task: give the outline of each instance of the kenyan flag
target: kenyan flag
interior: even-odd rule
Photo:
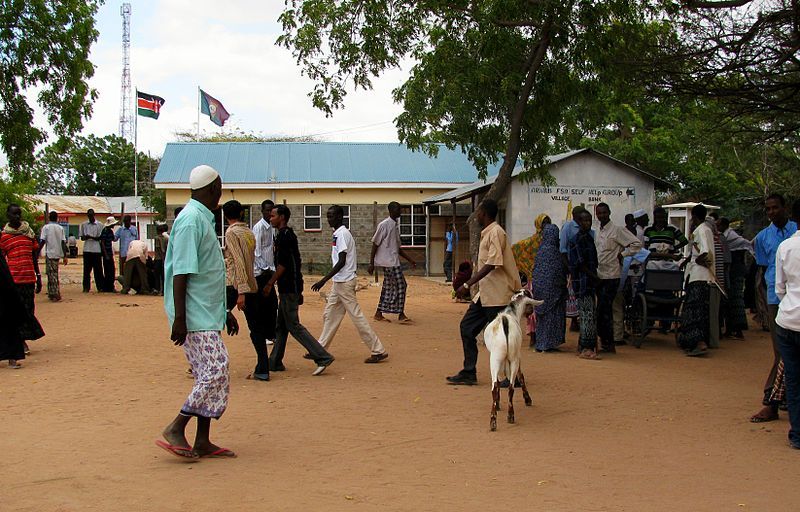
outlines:
[[[137,91],[137,105],[138,115],[158,119],[161,108],[166,101],[161,97]]]

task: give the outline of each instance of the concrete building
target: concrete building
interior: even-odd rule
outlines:
[[[596,204],[604,202],[610,206],[613,222],[624,225],[624,215],[639,209],[649,212],[650,216],[655,205],[655,190],[668,188],[669,184],[654,176],[602,153],[589,149],[580,149],[548,157],[546,163],[549,172],[555,181],[553,185],[545,185],[536,181],[526,182],[521,178],[522,168],[515,169],[507,195],[499,202],[500,210],[499,221],[507,231],[512,243],[530,236],[534,230],[534,220],[540,214],[545,212],[558,227],[571,218],[572,207],[581,205],[593,212]],[[496,178],[496,174],[486,179],[434,196],[425,198],[423,202],[430,212],[440,211],[446,204],[449,211],[461,209],[468,214],[488,190]],[[444,242],[436,242],[442,238],[446,228],[443,222],[433,224],[431,228],[432,242],[429,249],[429,265],[433,275],[439,275],[444,251]],[[468,251],[454,256],[454,261],[461,261],[468,258]],[[463,218],[459,215],[457,221]]]
[[[346,220],[358,243],[359,266],[368,265],[372,237],[376,225],[388,215],[386,207],[389,202],[396,201],[403,205],[400,227],[403,245],[419,264],[419,273],[424,271],[425,252],[431,239],[429,235],[429,220],[423,202],[424,198],[473,182],[478,172],[463,153],[440,146],[438,156],[434,158],[396,143],[261,142],[257,143],[168,143],[154,180],[156,187],[166,191],[168,218],[172,218],[174,208],[185,204],[190,197],[189,172],[198,164],[209,164],[221,173],[223,181],[223,202],[235,198],[248,208],[246,219],[251,226],[260,219],[260,204],[266,198],[290,206],[292,213],[290,224],[298,235],[305,271],[320,272],[330,267],[330,231],[325,216],[330,205],[339,204],[345,208]],[[449,214],[444,208],[437,216]],[[469,204],[463,213],[469,214]],[[496,165],[490,172],[498,172]]]

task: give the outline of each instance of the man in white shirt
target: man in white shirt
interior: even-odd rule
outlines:
[[[83,292],[87,294],[90,290],[91,280],[91,275],[93,272],[96,287],[99,292],[104,288],[105,281],[103,272],[100,240],[100,236],[104,227],[102,223],[96,221],[94,209],[87,209],[87,216],[88,220],[80,225],[79,232],[80,239],[84,242],[83,247]]]
[[[784,375],[786,390],[786,400],[790,424],[788,436],[790,444],[793,448],[800,449],[800,230],[791,237],[780,244],[776,254],[776,272],[775,291],[780,301],[775,322],[776,338],[778,346],[784,365]],[[792,208],[792,215],[795,221],[800,223],[800,200],[796,200]]]
[[[66,238],[63,227],[58,224],[58,214],[54,211],[50,211],[48,215],[49,223],[42,227],[40,238],[40,247],[44,248],[46,260],[46,271],[48,280],[47,289],[48,298],[52,301],[57,302],[61,300],[59,277],[59,260],[63,259],[64,266],[68,263],[67,254]]]
[[[404,308],[406,296],[407,285],[400,262],[401,256],[411,264],[412,268],[416,268],[416,262],[402,249],[398,222],[401,212],[401,205],[395,201],[388,204],[389,216],[378,225],[372,240],[372,248],[368,273],[373,274],[376,266],[383,267],[384,277],[380,299],[374,317],[378,321],[390,321],[384,317],[383,313],[400,315],[397,320],[401,323],[409,323],[410,319],[405,315]]]
[[[701,204],[697,204],[692,210],[691,225],[693,229],[690,240],[691,252],[689,259],[681,265],[686,265],[686,271],[688,275],[688,284],[685,290],[686,294],[682,310],[682,317],[678,341],[687,356],[693,357],[705,355],[709,346],[710,334],[709,314],[710,288],[715,283],[715,259],[714,236],[706,220],[707,208]]]
[[[388,354],[377,336],[368,323],[358,303],[356,296],[356,280],[357,260],[356,243],[351,233],[343,224],[344,211],[340,205],[332,205],[327,212],[327,221],[334,230],[332,244],[332,258],[333,268],[326,276],[312,286],[312,291],[319,291],[329,280],[333,279],[333,286],[327,297],[323,316],[324,324],[319,342],[326,350],[335,335],[344,317],[345,312],[348,313],[362,340],[372,353],[365,363],[377,363],[387,358]]]
[[[266,200],[261,203],[262,218],[253,226],[252,232],[255,236],[254,265],[254,274],[258,287],[258,291],[252,299],[256,313],[252,316],[257,325],[251,326],[251,341],[255,344],[261,344],[266,340],[266,345],[272,345],[276,334],[276,323],[278,307],[278,297],[274,288],[270,288],[266,296],[264,293],[265,287],[276,270],[274,245],[275,231],[270,222],[271,213],[275,203],[270,200]]]
[[[611,210],[606,203],[600,203],[595,208],[596,216],[601,225],[595,240],[597,250],[598,262],[598,269],[597,274],[601,281],[597,294],[598,309],[597,314],[597,329],[601,344],[601,352],[616,353],[615,345],[623,344],[624,327],[623,320],[623,297],[619,289],[623,258],[637,254],[641,250],[642,244],[637,237],[624,227],[614,224],[610,219]]]

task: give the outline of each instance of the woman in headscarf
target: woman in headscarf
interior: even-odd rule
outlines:
[[[21,220],[22,212],[20,206],[11,203],[6,210],[8,221],[0,235],[0,252],[5,259],[18,295],[21,300],[25,310],[18,331],[22,340],[35,340],[44,336],[44,331],[35,316],[35,308],[34,297],[42,288],[41,276],[38,267],[38,255],[39,245],[33,231],[27,222]]]
[[[537,321],[535,347],[537,351],[544,352],[558,351],[557,347],[565,342],[566,320],[566,270],[559,246],[559,229],[550,223],[543,227],[541,240],[536,257],[531,281],[533,297],[545,302],[535,309]]]
[[[551,223],[550,217],[545,214],[540,214],[534,221],[535,231],[531,237],[521,240],[512,246],[512,252],[519,271],[528,289],[532,290],[531,285],[532,275],[536,257],[541,241],[543,227]],[[528,317],[528,322],[526,330],[530,337],[530,346],[534,346],[535,341],[536,321],[536,315],[533,314]]]

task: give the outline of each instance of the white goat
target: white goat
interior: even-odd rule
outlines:
[[[489,354],[492,383],[492,408],[490,420],[490,427],[491,431],[496,431],[496,418],[497,412],[500,408],[500,384],[503,377],[507,378],[509,382],[508,393],[509,402],[508,409],[508,422],[513,424],[515,420],[513,404],[514,384],[517,379],[521,386],[526,406],[532,406],[532,400],[526,386],[525,380],[520,368],[520,362],[522,342],[522,331],[521,324],[523,320],[533,313],[533,308],[543,302],[534,300],[528,290],[521,290],[515,294],[507,307],[491,322],[486,327],[484,333],[484,342]]]

